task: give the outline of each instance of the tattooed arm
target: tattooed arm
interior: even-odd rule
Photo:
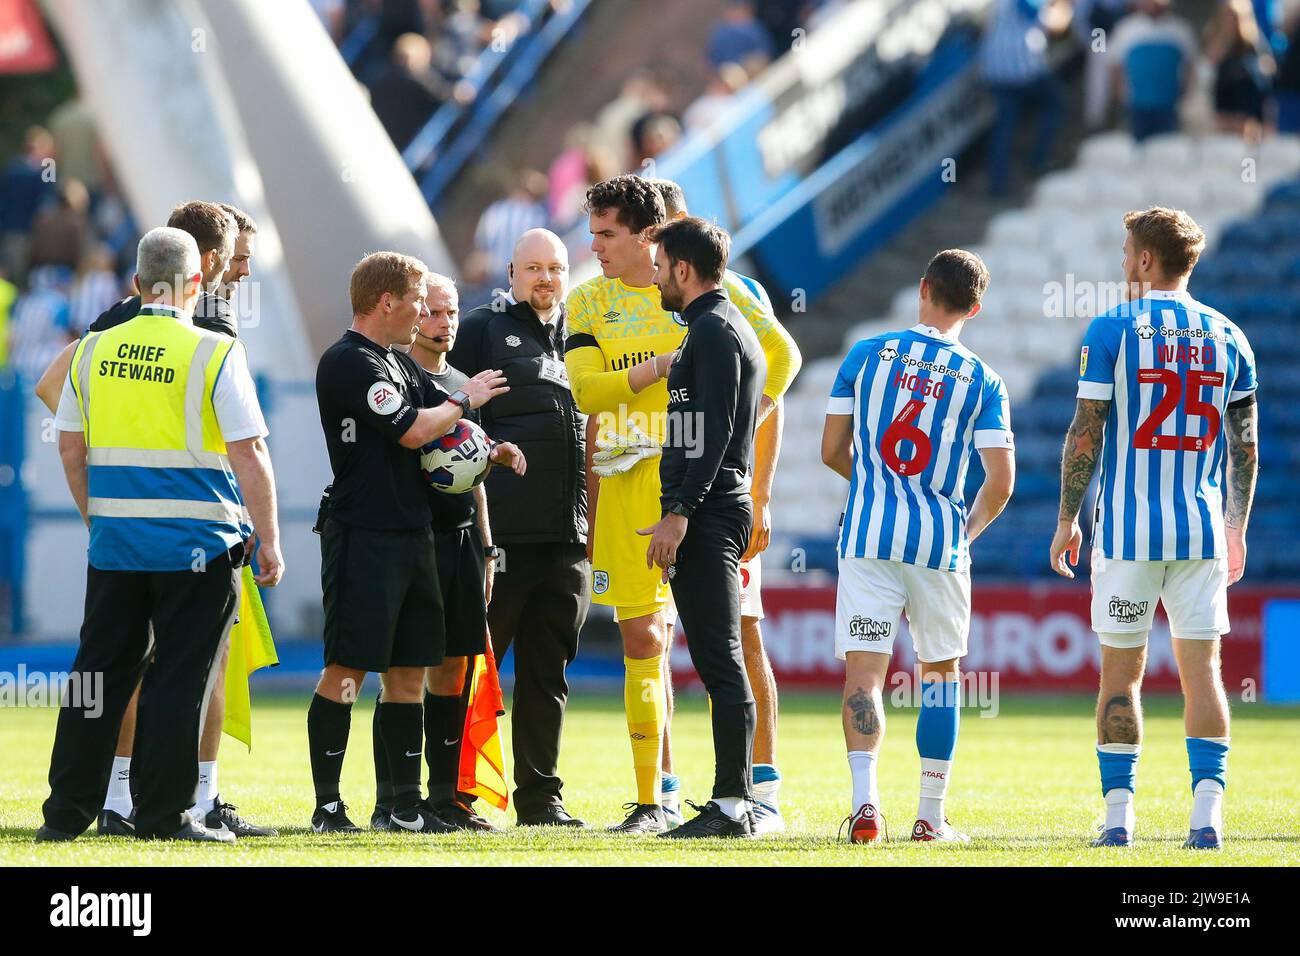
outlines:
[[[1257,437],[1257,406],[1253,401],[1228,408],[1226,425],[1228,446],[1226,528],[1228,554],[1229,586],[1243,577],[1246,560],[1245,534],[1253,499],[1258,468]]]
[[[1074,578],[1071,566],[1077,564],[1082,541],[1082,534],[1078,522],[1078,513],[1102,448],[1104,429],[1111,405],[1110,400],[1078,399],[1075,415],[1066,437],[1061,466],[1062,483],[1057,528],[1051,547],[1050,562],[1053,570],[1064,577]]]

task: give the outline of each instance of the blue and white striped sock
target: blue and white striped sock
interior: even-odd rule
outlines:
[[[1134,802],[1136,767],[1141,748],[1135,744],[1110,743],[1097,745],[1097,752],[1102,792],[1106,805],[1105,829],[1124,828],[1131,838],[1135,824]]]
[[[916,743],[921,762],[920,796],[917,817],[937,828],[942,827],[944,820],[944,804],[958,735],[960,716],[960,684],[956,681],[922,683],[921,706],[916,728]]]
[[[1230,742],[1229,737],[1213,737],[1201,738],[1187,737],[1186,743],[1192,780],[1193,798],[1190,827],[1194,830],[1209,826],[1218,832],[1222,832],[1222,805],[1226,782],[1226,765]]]

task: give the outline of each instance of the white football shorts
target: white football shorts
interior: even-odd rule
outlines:
[[[1229,631],[1227,607],[1227,558],[1172,561],[1133,561],[1108,558],[1095,551],[1092,557],[1092,627],[1101,637],[1102,644],[1115,647],[1139,647],[1146,643],[1158,601],[1163,605],[1173,637],[1184,639],[1214,639]]]
[[[751,560],[741,562],[739,566],[740,584],[740,616],[762,620],[764,617],[761,595],[761,555],[755,555]]]
[[[971,591],[969,572],[938,570],[894,561],[864,558],[840,558],[836,606],[835,645],[836,658],[843,660],[847,652],[862,651],[891,654],[901,614],[906,613],[917,658],[926,664],[965,656],[970,625]]]

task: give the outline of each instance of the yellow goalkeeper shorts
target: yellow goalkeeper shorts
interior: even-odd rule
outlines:
[[[596,603],[618,607],[634,607],[666,603],[670,597],[670,587],[661,581],[662,568],[646,568],[646,554],[651,538],[635,533],[656,524],[661,517],[659,457],[642,460],[628,472],[600,479],[597,503],[592,568],[592,596]]]

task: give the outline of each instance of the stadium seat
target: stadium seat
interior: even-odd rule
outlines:
[[[1016,247],[1025,246],[1032,247],[1037,245],[1041,238],[1041,221],[1032,211],[1014,210],[995,216],[989,226],[987,240],[991,245]]]
[[[1093,170],[1068,170],[1049,174],[1039,181],[1034,192],[1034,205],[1040,208],[1067,209],[1082,209],[1087,207],[1094,198],[1090,188],[1096,180],[1091,174]]]
[[[1095,135],[1087,139],[1081,144],[1079,154],[1079,166],[1086,168],[1095,168],[1110,171],[1120,170],[1133,165],[1138,161],[1140,154],[1131,136],[1126,133],[1116,131]]]
[[[1180,170],[1189,170],[1197,166],[1199,159],[1199,151],[1197,142],[1186,134],[1176,133],[1151,137],[1141,148],[1142,165],[1148,170],[1164,170],[1168,175]]]

